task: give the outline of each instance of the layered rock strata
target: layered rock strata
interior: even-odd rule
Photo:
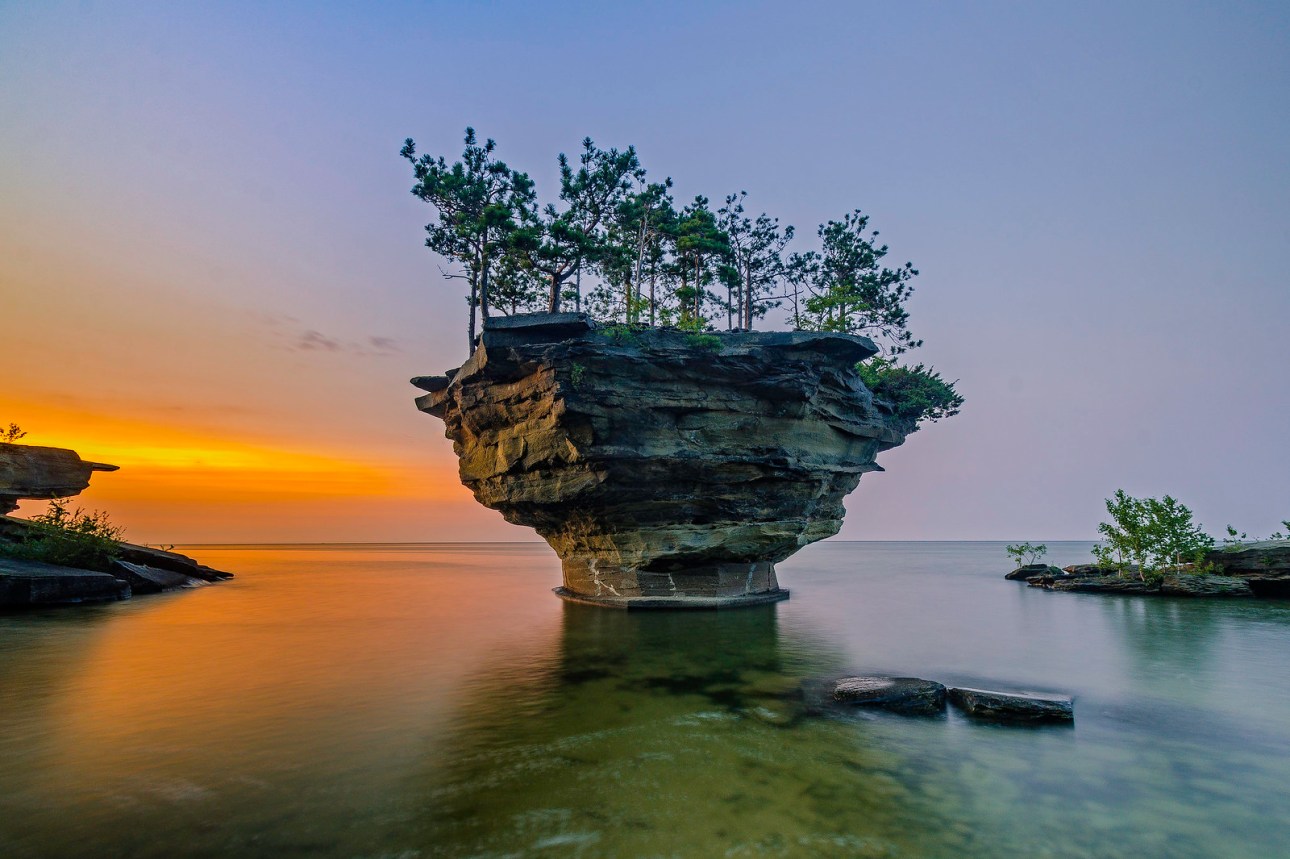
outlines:
[[[88,487],[91,475],[98,471],[116,471],[118,466],[82,460],[75,451],[68,449],[7,443],[0,443],[0,514],[7,513],[17,508],[20,499],[51,499],[77,495]]]
[[[508,521],[534,528],[562,558],[566,598],[624,607],[708,606],[769,601],[787,596],[776,581],[774,565],[809,543],[838,533],[844,513],[843,500],[866,472],[880,470],[875,455],[901,443],[911,428],[861,383],[854,365],[877,352],[870,339],[848,335],[793,332],[689,333],[675,330],[598,327],[583,314],[534,314],[488,320],[475,352],[461,367],[442,376],[412,379],[426,394],[417,399],[419,409],[440,418],[459,458],[460,478],[481,504],[501,512]]]

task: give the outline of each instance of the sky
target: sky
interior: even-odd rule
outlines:
[[[528,540],[535,536],[477,505],[462,486],[440,421],[416,411],[408,378],[457,366],[465,356],[465,302],[422,241],[433,210],[410,195],[410,167],[397,154],[407,136],[424,152],[457,155],[468,124],[552,198],[558,152],[574,152],[585,135],[603,146],[635,146],[650,176],[674,178],[678,200],[748,190],[750,206],[797,226],[803,251],[817,224],[861,207],[897,257],[918,267],[910,328],[927,344],[913,356],[956,380],[967,402],[961,416],[920,429],[850,496],[841,539],[1093,539],[1111,493],[1178,497],[1212,533],[1231,523],[1255,536],[1290,518],[1290,283],[1290,7],[1283,3],[341,3],[0,2],[0,422],[22,424],[29,443],[68,446],[122,470],[97,476],[79,503],[108,512],[136,542],[230,542]]]

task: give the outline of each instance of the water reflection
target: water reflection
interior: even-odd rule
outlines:
[[[241,574],[232,584],[122,604],[0,620],[0,857],[126,856],[789,855],[890,856],[1275,856],[1289,833],[1290,604],[1128,600],[1034,591],[999,579],[1000,547],[967,544],[843,546],[803,552],[784,573],[795,599],[776,605],[721,613],[625,613],[561,603],[545,589],[559,581],[558,564],[545,546],[222,551],[202,557]],[[853,669],[916,673],[936,679],[1053,687],[1077,694],[1075,729],[1017,731],[948,717],[920,720],[875,713],[844,717],[807,715],[798,691],[803,680]]]

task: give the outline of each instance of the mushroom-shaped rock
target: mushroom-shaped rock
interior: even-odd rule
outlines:
[[[442,419],[459,461],[460,478],[481,504],[499,511],[510,522],[535,528],[563,561],[564,586],[556,591],[567,598],[620,607],[720,607],[783,598],[773,566],[809,543],[837,534],[844,514],[843,500],[867,471],[880,471],[875,455],[900,444],[912,429],[862,384],[855,364],[877,352],[868,338],[833,333],[767,332],[696,334],[677,330],[599,327],[583,314],[535,314],[487,320],[475,352],[456,373],[413,380],[426,393],[417,399],[419,409]]]

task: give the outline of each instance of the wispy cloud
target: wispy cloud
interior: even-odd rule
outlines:
[[[379,335],[369,335],[360,339],[343,339],[331,336],[315,329],[300,330],[283,326],[281,321],[269,324],[276,336],[287,341],[286,348],[292,351],[305,352],[345,353],[361,357],[380,357],[401,354],[402,350],[395,338]]]
[[[311,329],[299,334],[294,343],[293,348],[302,351],[320,351],[335,352],[342,351],[344,347],[342,342]]]

